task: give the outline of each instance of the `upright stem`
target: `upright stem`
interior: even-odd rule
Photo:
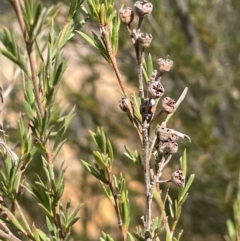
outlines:
[[[34,57],[32,50],[32,46],[33,44],[31,40],[29,38],[24,21],[19,0],[10,0],[10,2],[12,5],[18,19],[18,20],[23,36],[26,47],[27,52],[29,60],[30,69],[31,73],[31,78],[30,78],[33,84],[34,93],[35,95],[37,104],[42,118],[44,117],[44,112],[41,101],[41,97],[39,91],[37,83],[36,74],[36,69]]]
[[[145,240],[151,240],[149,231],[150,233],[151,219],[151,213],[152,195],[150,189],[151,189],[150,176],[150,171],[149,152],[149,146],[148,129],[149,125],[147,122],[147,120],[146,119],[143,123],[142,127],[143,147],[143,156],[144,172],[145,192],[146,196],[145,215],[145,226],[144,228]]]
[[[109,181],[108,185],[113,196],[114,204],[114,208],[117,216],[119,228],[121,234],[123,239],[123,241],[126,241],[127,235],[127,233],[125,227],[123,225],[122,219],[120,214],[119,201],[114,189],[112,182],[112,177],[110,172],[108,169],[108,183]]]
[[[119,70],[117,65],[115,53],[114,55],[113,53],[111,44],[109,40],[109,31],[106,27],[102,27],[101,26],[100,31],[102,35],[102,39],[108,52],[110,59],[112,65],[115,73],[117,77],[119,85],[120,85],[122,91],[124,96],[127,97],[127,95],[125,89],[123,85],[123,81]]]

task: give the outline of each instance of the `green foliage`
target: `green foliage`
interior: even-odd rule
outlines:
[[[190,138],[184,134],[170,129],[166,129],[166,123],[174,113],[169,112],[166,121],[161,124],[154,133],[154,136],[150,142],[151,133],[149,129],[161,95],[156,97],[153,92],[161,85],[160,81],[163,74],[169,71],[168,64],[172,65],[172,61],[162,59],[163,64],[159,66],[159,73],[153,69],[153,62],[150,53],[145,61],[144,56],[145,45],[141,46],[140,37],[148,36],[146,33],[142,34],[139,29],[142,23],[143,18],[138,14],[139,20],[138,29],[131,29],[130,24],[126,24],[136,53],[136,57],[138,64],[136,71],[138,75],[140,100],[136,97],[135,93],[132,94],[133,98],[129,99],[127,94],[116,63],[116,58],[118,42],[119,23],[119,19],[110,17],[108,13],[112,8],[112,3],[105,2],[101,3],[97,1],[87,1],[89,10],[88,11],[89,15],[97,24],[99,28],[99,34],[93,33],[93,38],[83,32],[78,32],[90,45],[94,46],[111,65],[116,75],[123,97],[119,102],[119,106],[127,115],[133,127],[137,132],[140,140],[142,152],[138,151],[131,151],[126,145],[124,155],[140,168],[143,171],[146,196],[145,213],[142,220],[143,226],[138,227],[133,237],[129,229],[131,220],[129,200],[128,196],[129,192],[126,188],[126,182],[121,171],[118,178],[112,174],[113,166],[115,164],[112,145],[106,136],[102,128],[97,128],[96,132],[89,131],[93,141],[98,150],[92,151],[94,159],[92,165],[91,162],[82,160],[82,162],[87,171],[99,180],[104,194],[112,203],[114,207],[120,231],[121,239],[125,241],[128,235],[130,240],[159,240],[159,235],[166,233],[166,240],[180,240],[182,232],[180,232],[175,239],[176,226],[180,217],[183,204],[188,196],[188,191],[194,179],[194,175],[190,176],[185,187],[185,176],[187,173],[187,159],[185,151],[180,163],[182,171],[178,171],[184,176],[178,177],[176,181],[173,173],[171,180],[160,180],[164,168],[170,160],[173,155],[165,151],[164,141],[168,142],[170,137],[162,140],[160,130],[172,131],[172,135],[190,140]],[[178,193],[178,198],[173,202],[171,199],[168,191],[162,196],[162,190],[158,183],[170,181],[181,187]],[[152,208],[152,202],[153,196],[160,208],[160,212],[159,216],[152,220],[151,216]],[[186,87],[175,106],[176,109],[184,99],[188,89]],[[124,24],[126,12],[131,10],[122,8],[120,16]],[[168,204],[172,220],[168,220],[166,210]],[[104,233],[100,240],[105,240],[110,239],[110,237]],[[151,158],[155,163],[155,170],[151,166]],[[145,1],[138,4],[146,5],[146,10],[148,7]],[[147,86],[143,86],[143,75]],[[149,88],[152,84],[157,86],[152,87],[151,94]],[[147,95],[145,98],[144,88],[146,88]],[[163,87],[160,91],[164,93]],[[163,111],[157,115],[162,115]],[[153,155],[154,152],[158,153]]]
[[[59,111],[56,107],[56,96],[64,74],[68,61],[64,59],[62,50],[66,44],[74,34],[74,21],[77,11],[82,5],[83,1],[79,0],[75,1],[71,1],[65,24],[61,32],[57,33],[56,28],[56,16],[58,12],[59,5],[52,6],[47,9],[43,7],[41,1],[32,1],[26,0],[20,5],[15,1],[8,0],[16,14],[22,35],[23,42],[16,42],[17,37],[9,28],[3,27],[0,32],[0,40],[3,46],[0,50],[1,54],[6,57],[19,67],[22,72],[21,76],[23,85],[22,89],[24,98],[23,103],[25,110],[25,116],[21,115],[17,121],[19,141],[19,148],[17,153],[13,152],[8,146],[5,132],[3,137],[0,141],[4,151],[0,153],[3,160],[3,167],[0,172],[0,190],[1,200],[0,209],[5,215],[1,214],[0,219],[1,225],[6,227],[4,237],[9,236],[9,240],[20,240],[9,231],[13,227],[26,238],[37,241],[46,240],[68,240],[72,235],[72,227],[79,219],[78,215],[81,205],[80,205],[72,212],[71,201],[67,202],[66,207],[62,204],[61,199],[64,192],[64,177],[66,170],[63,162],[56,173],[54,162],[65,141],[65,134],[74,116],[74,108],[67,113],[66,111]],[[22,208],[22,199],[29,194],[37,201],[34,205],[38,204],[42,211],[47,230],[37,228],[38,223],[33,220],[28,220],[25,213]],[[27,174],[29,166],[41,158],[42,162],[41,169],[43,172],[36,175],[33,181]],[[46,39],[42,33],[44,29],[48,29],[48,36]]]

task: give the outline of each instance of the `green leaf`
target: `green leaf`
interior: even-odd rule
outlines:
[[[194,179],[195,175],[193,174],[191,174],[188,180],[186,185],[183,189],[182,193],[181,194],[180,200],[181,202],[189,189]]]
[[[43,241],[52,241],[52,240],[48,238],[46,234],[42,231],[38,229],[37,228],[37,233],[38,231],[39,235]]]
[[[52,224],[52,223],[46,215],[46,222],[48,230],[50,233],[54,233],[54,228]]]
[[[186,177],[187,173],[187,156],[186,149],[184,149],[183,155],[181,159],[181,168],[183,172],[185,177]]]
[[[92,38],[88,36],[88,35],[83,32],[79,31],[75,31],[89,43],[94,47],[97,48],[97,44],[96,46],[94,39],[93,41]]]
[[[129,236],[129,241],[135,241],[134,237],[130,234],[132,233],[127,232],[128,238]]]
[[[11,223],[19,230],[25,234],[28,232],[26,231],[25,230],[18,221],[14,214],[11,212],[5,207],[1,204],[0,205],[0,209],[2,209],[4,211],[8,218]]]
[[[74,16],[78,7],[79,7],[80,1],[78,0],[71,0],[70,3],[70,5],[68,15],[68,20],[71,20]]]
[[[114,158],[114,154],[110,140],[107,138],[107,152],[110,159],[110,166],[112,166]]]
[[[103,177],[102,173],[99,172],[99,169],[98,171],[95,169],[89,164],[83,160],[80,161],[82,162],[84,166],[87,170],[89,172],[98,179],[105,183],[108,183],[107,179],[104,177]]]
[[[149,53],[147,60],[147,71],[148,79],[152,74],[154,69],[153,68],[153,63],[151,54]]]
[[[107,189],[104,185],[101,185],[102,188],[106,197],[113,203],[113,198],[112,193],[108,190]]]
[[[121,194],[120,207],[120,211],[123,224],[126,229],[128,229],[128,227],[130,223],[130,209],[128,197],[128,193],[127,191],[123,191]]]

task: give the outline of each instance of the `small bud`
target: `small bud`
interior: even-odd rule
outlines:
[[[175,111],[175,101],[169,97],[165,97],[164,99],[163,97],[162,103],[162,107],[163,111],[167,113],[167,114],[172,113]]]
[[[178,170],[172,173],[171,181],[177,186],[180,187],[184,187],[185,185],[185,177],[182,170]]]
[[[164,59],[160,58],[158,59],[157,60],[157,64],[159,65],[160,75],[162,75],[167,72],[170,71],[171,68],[173,64],[173,61],[169,59]]]
[[[126,25],[130,25],[134,18],[134,14],[132,8],[128,7],[125,8],[120,10],[119,11],[119,16],[123,24],[124,23]]]
[[[124,97],[120,99],[119,102],[119,106],[121,110],[125,112],[129,111],[130,105],[130,101],[126,98]]]
[[[134,5],[137,14],[140,19],[147,17],[152,11],[153,7],[153,5],[149,2],[145,0],[141,1],[137,1]]]
[[[165,149],[165,153],[168,154],[173,154],[177,152],[178,150],[178,144],[176,142],[170,141],[169,142],[168,141]]]
[[[139,43],[142,48],[146,48],[150,46],[152,39],[152,35],[150,34],[144,33],[140,33],[138,39],[138,41]]]
[[[160,98],[164,93],[165,92],[164,88],[160,82],[161,81],[152,81],[154,82],[150,82],[148,86],[148,87],[147,91],[148,90],[149,97],[153,98],[154,99]]]

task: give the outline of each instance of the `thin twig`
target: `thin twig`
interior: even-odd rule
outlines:
[[[145,191],[146,197],[145,216],[145,224],[144,231],[146,240],[150,240],[148,236],[150,231],[151,221],[151,209],[152,197],[150,189],[151,189],[150,178],[150,170],[149,155],[148,157],[149,151],[149,146],[148,129],[149,125],[147,122],[147,120],[145,120],[142,126],[142,130],[143,146],[143,157],[144,173]]]
[[[107,171],[108,177],[108,185],[112,194],[114,202],[114,207],[118,221],[118,223],[121,235],[122,235],[123,241],[126,241],[127,235],[127,233],[123,225],[122,219],[120,214],[119,201],[116,193],[115,192],[112,182],[112,178],[110,170]]]
[[[9,241],[22,241],[19,239],[11,233],[7,233],[3,231],[0,229],[0,236],[3,238],[8,240]]]
[[[102,37],[102,39],[108,52],[110,59],[112,65],[118,81],[120,87],[123,93],[124,97],[128,97],[127,96],[125,89],[123,85],[123,81],[119,70],[117,65],[115,53],[114,55],[112,49],[109,39],[109,30],[104,27],[101,27],[100,30]]]
[[[12,241],[21,241],[21,240],[14,236],[10,230],[5,223],[1,220],[0,219],[0,224],[4,230],[4,231],[0,229],[0,236],[7,239],[7,240]]]
[[[28,56],[31,74],[31,76],[30,78],[33,84],[33,87],[36,100],[40,112],[42,119],[44,116],[44,111],[42,106],[41,99],[37,83],[36,73],[36,69],[34,57],[32,47],[33,43],[30,39],[26,29],[21,8],[19,1],[20,0],[10,0],[10,2],[12,5],[17,17],[23,36],[26,47],[27,52]]]

